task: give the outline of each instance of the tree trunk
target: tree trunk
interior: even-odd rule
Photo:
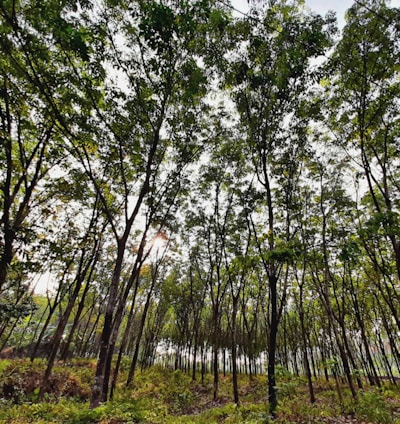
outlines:
[[[112,348],[111,341],[113,329],[113,321],[115,308],[116,308],[120,278],[122,267],[125,248],[126,240],[119,240],[116,262],[114,269],[104,320],[103,330],[101,336],[99,358],[97,364],[90,406],[92,409],[98,407],[101,402],[106,402],[108,393],[107,376],[109,373],[108,367],[111,366],[111,358],[113,353]]]
[[[233,385],[234,403],[239,407],[239,392],[238,383],[237,360],[237,338],[236,329],[237,313],[239,296],[235,296],[233,300],[232,321],[231,333],[232,347],[231,345],[232,353],[232,381]]]
[[[135,286],[135,289],[131,306],[124,334],[121,343],[117,360],[113,374],[113,377],[111,385],[110,395],[110,399],[112,399],[115,391],[118,374],[123,355],[126,350],[127,345],[130,332],[135,317],[134,308],[135,301],[138,287],[139,286],[138,281]]]
[[[279,322],[278,319],[277,296],[277,279],[276,275],[270,275],[269,278],[270,300],[271,309],[270,328],[270,333],[268,343],[268,390],[269,412],[272,417],[276,419],[276,410],[278,403],[275,371],[276,349],[278,326]]]
[[[219,366],[218,361],[219,339],[219,312],[218,308],[214,305],[213,314],[213,348],[212,346],[213,352],[213,401],[217,400],[218,396],[219,384]]]
[[[154,280],[153,280],[147,296],[143,312],[140,323],[138,334],[136,338],[136,342],[135,349],[126,383],[126,387],[130,387],[132,383],[137,365],[139,354],[140,345],[145,325],[148,311],[151,301],[151,297],[153,292],[154,284]]]
[[[299,302],[300,306],[299,315],[300,320],[303,346],[302,345],[303,354],[303,358],[306,375],[307,379],[310,398],[310,403],[315,403],[315,397],[310,366],[307,350],[308,348],[307,337],[304,318],[304,308],[303,301],[304,303],[303,294],[303,283],[300,286],[300,292],[299,296],[300,296]]]
[[[82,313],[85,305],[86,297],[89,291],[91,278],[90,274],[89,277],[79,302],[76,314],[75,314],[73,323],[69,333],[68,338],[61,352],[60,357],[61,360],[65,360],[67,359],[71,344],[77,328],[79,324]],[[94,269],[93,266],[91,273]]]

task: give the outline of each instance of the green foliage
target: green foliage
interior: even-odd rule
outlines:
[[[79,386],[75,386],[75,396],[50,394],[40,403],[34,403],[35,389],[30,396],[22,392],[19,404],[1,397],[0,422],[11,424],[29,423],[92,424],[138,423],[147,424],[201,424],[205,423],[258,424],[269,422],[265,399],[266,393],[266,376],[255,376],[250,382],[246,375],[239,375],[239,385],[241,405],[237,406],[230,401],[232,380],[230,375],[221,376],[220,398],[216,402],[212,402],[212,376],[207,373],[204,385],[192,381],[190,376],[180,371],[172,371],[156,366],[137,373],[133,389],[126,389],[122,375],[113,401],[102,404],[97,408],[90,409],[87,400],[78,400],[79,387],[85,386],[85,381],[89,382],[94,370],[93,362],[85,360],[75,360],[70,363],[56,366],[55,374],[61,377],[53,380],[54,390],[59,390],[67,380],[79,382]],[[338,403],[335,391],[327,382],[316,381],[317,404],[309,404],[305,379],[296,378],[283,368],[277,368],[281,381],[279,393],[280,401],[275,422],[284,424],[306,422],[321,423],[344,417],[343,413],[371,423],[393,424],[393,418],[389,402],[394,403],[398,400],[398,387],[384,388],[380,391],[371,389],[358,392],[358,400],[354,400],[348,390],[343,390],[344,402],[344,413]],[[2,387],[9,377],[18,378],[25,381],[34,381],[44,368],[44,362],[39,361],[33,365],[25,361],[0,361],[0,387]]]
[[[244,423],[253,424],[264,423],[267,418],[267,415],[265,411],[265,407],[260,405],[254,405],[251,407],[238,407],[231,403],[221,407],[216,407],[202,414],[198,421],[193,421],[199,423],[203,422],[212,423],[222,423],[237,424]],[[188,423],[192,421],[182,421]]]
[[[8,321],[12,319],[17,319],[26,317],[34,312],[36,308],[34,303],[33,303],[32,299],[27,299],[22,303],[14,304],[9,301],[4,303],[4,301],[0,302],[0,322]]]
[[[277,249],[268,250],[264,255],[266,260],[269,261],[275,261],[279,263],[284,263],[289,262],[292,260],[293,256],[293,250],[289,248],[285,247],[275,248]]]
[[[149,370],[147,370],[136,378],[133,396],[143,407],[147,404],[148,408],[152,413],[160,407],[165,412],[173,414],[181,413],[191,405],[196,400],[190,390],[190,377],[178,370],[173,373],[161,368],[153,367]],[[163,407],[160,405],[169,405]],[[149,401],[152,405],[148,405]]]
[[[160,53],[167,48],[175,31],[175,17],[172,9],[162,4],[154,2],[146,2],[144,6],[144,11],[145,13],[139,27],[141,34],[153,49]]]
[[[304,398],[295,398],[291,400],[284,399],[286,400],[280,403],[277,410],[279,419],[277,423],[288,423],[307,422],[314,423],[323,422],[328,417],[336,417],[340,416],[340,412],[337,408],[311,404]]]
[[[24,404],[18,407],[13,406],[8,409],[7,414],[0,413],[0,420],[7,418],[8,422],[13,423],[17,423],[21,421],[35,423],[47,422],[65,424],[83,424],[106,423],[120,422],[127,423],[137,423],[141,422],[141,417],[136,410],[135,402],[131,400],[125,403],[118,403],[110,402],[95,409],[89,409],[89,404],[81,404],[68,400],[62,399],[55,405],[50,403],[28,404]]]
[[[390,407],[385,398],[377,391],[364,391],[359,393],[358,402],[355,409],[356,415],[360,417],[360,419],[365,419],[372,423],[381,424],[389,424],[393,423],[393,418]]]

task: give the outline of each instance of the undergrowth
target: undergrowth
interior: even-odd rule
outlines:
[[[249,377],[244,375],[239,376],[240,406],[232,403],[232,379],[230,375],[221,375],[218,400],[212,401],[213,383],[211,375],[206,375],[203,383],[192,380],[190,376],[180,371],[172,371],[156,366],[136,374],[133,386],[128,389],[125,384],[126,372],[121,373],[114,399],[92,410],[89,407],[90,390],[96,363],[88,360],[75,360],[68,363],[59,363],[54,369],[50,384],[50,389],[42,403],[36,401],[46,363],[42,361],[31,363],[26,360],[0,361],[0,424],[42,423],[83,424],[136,424],[201,424],[205,423],[254,424],[272,422],[268,416],[266,382],[266,376]],[[343,402],[339,402],[334,382],[315,381],[315,389],[317,401],[313,404],[309,403],[306,380],[281,372],[278,379],[279,406],[275,423],[359,423],[400,424],[400,387],[387,385],[380,389],[367,387],[359,391],[356,400],[352,398],[350,391],[342,386]]]

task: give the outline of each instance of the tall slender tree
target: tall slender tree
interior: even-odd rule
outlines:
[[[275,373],[277,333],[283,304],[279,305],[279,294],[283,300],[287,293],[279,293],[279,283],[288,252],[285,246],[293,236],[291,225],[291,200],[294,190],[299,156],[301,156],[305,145],[307,124],[310,117],[304,108],[307,91],[314,77],[308,61],[323,54],[330,42],[325,26],[328,22],[318,16],[300,16],[299,5],[282,2],[272,2],[264,11],[253,8],[246,22],[240,22],[238,26],[241,36],[231,62],[226,65],[225,81],[239,113],[241,130],[246,134],[244,147],[253,165],[255,174],[264,197],[265,212],[264,225],[266,229],[263,239],[260,233],[256,232],[261,259],[268,279],[269,299],[268,377],[269,405],[271,416],[275,415],[277,403],[276,377]],[[248,42],[243,46],[243,36]],[[284,194],[280,195],[280,189]]]
[[[396,266],[397,277],[400,278],[400,246],[397,229],[399,225],[398,208],[399,193],[398,172],[398,134],[400,122],[398,114],[400,87],[397,68],[400,58],[399,27],[399,9],[390,8],[386,0],[357,2],[349,9],[343,35],[332,56],[331,63],[335,75],[327,86],[332,94],[332,98],[329,104],[330,114],[330,127],[333,131],[339,145],[348,152],[363,179],[374,211],[371,220],[384,231],[383,236],[390,245]]]

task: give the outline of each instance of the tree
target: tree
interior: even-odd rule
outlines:
[[[32,2],[16,2],[2,2],[0,8],[1,28],[0,47],[2,55],[0,66],[1,99],[0,103],[1,129],[1,193],[0,290],[7,293],[10,303],[13,291],[21,292],[12,276],[16,271],[23,280],[30,272],[39,272],[45,268],[43,234],[41,226],[54,206],[54,193],[59,189],[66,190],[68,186],[60,184],[60,174],[68,174],[71,169],[70,157],[65,144],[65,131],[76,127],[84,114],[91,114],[85,96],[89,90],[85,90],[75,72],[88,62],[91,50],[86,44],[87,39],[96,35],[85,32],[81,21],[74,20],[71,15],[77,9],[74,2],[63,3],[48,1],[45,7]],[[101,79],[89,71],[86,75],[92,77],[92,87]],[[20,315],[24,314],[23,302],[19,299],[16,304],[16,309],[21,308]],[[63,197],[63,193],[56,192],[57,198]],[[30,296],[25,286],[25,298]],[[53,220],[59,218],[54,213]],[[39,257],[38,250],[44,255]]]
[[[313,76],[309,66],[309,60],[322,54],[330,43],[329,36],[325,29],[325,25],[331,22],[330,18],[326,21],[318,16],[304,16],[300,19],[298,6],[275,2],[263,13],[254,8],[247,21],[238,23],[239,39],[236,50],[231,56],[235,58],[231,63],[225,65],[225,82],[236,105],[240,118],[240,129],[246,134],[244,147],[253,165],[256,177],[262,192],[265,210],[264,225],[266,230],[263,236],[255,230],[259,252],[268,280],[270,313],[269,322],[270,329],[268,344],[268,382],[270,414],[274,416],[277,405],[277,397],[275,368],[277,335],[280,317],[286,294],[283,288],[281,295],[282,302],[279,308],[279,282],[284,265],[290,255],[287,244],[293,236],[291,225],[292,198],[299,169],[298,164],[305,147],[307,124],[310,118],[309,113],[305,112],[306,94]],[[242,40],[248,40],[244,48]],[[286,216],[279,215],[280,209]]]
[[[1,185],[0,198],[1,212],[0,223],[1,227],[0,254],[0,288],[2,292],[13,289],[13,279],[7,277],[18,272],[18,268],[26,274],[34,264],[28,247],[34,236],[34,229],[27,218],[37,209],[37,204],[45,198],[43,191],[39,194],[38,186],[45,180],[50,169],[60,161],[59,147],[60,136],[46,107],[42,104],[31,75],[33,65],[30,60],[36,60],[30,56],[29,50],[37,50],[42,53],[38,67],[38,72],[43,68],[41,60],[49,54],[47,44],[23,29],[25,18],[31,25],[32,17],[22,15],[21,5],[17,3],[10,5],[4,3],[0,6],[1,28],[0,46],[2,55],[0,65],[0,85],[1,95],[0,100],[1,150],[0,163]]]
[[[321,238],[319,249],[314,249],[315,255],[309,266],[313,268],[312,275],[315,285],[327,314],[329,329],[333,333],[343,366],[353,397],[356,397],[356,392],[354,387],[349,358],[352,354],[346,348],[348,335],[345,329],[344,318],[338,305],[336,294],[337,290],[337,282],[335,252],[338,242],[345,237],[350,225],[345,216],[341,215],[343,211],[349,210],[352,203],[345,191],[340,168],[345,166],[345,163],[331,164],[322,158],[317,158],[309,168],[311,172],[315,172],[315,181],[320,181],[317,189],[315,199],[318,210],[320,229],[319,234]],[[338,330],[338,325],[342,331]],[[336,308],[334,304],[336,299]]]
[[[154,2],[131,4],[121,2],[118,6],[111,6],[102,16],[108,29],[110,48],[108,58],[116,70],[125,75],[127,85],[123,88],[111,85],[105,100],[105,107],[108,113],[107,120],[102,115],[99,123],[101,142],[96,154],[103,168],[95,169],[88,148],[80,153],[80,158],[101,200],[113,232],[117,251],[105,316],[100,353],[93,390],[91,406],[95,407],[107,399],[109,370],[120,323],[122,310],[117,305],[119,295],[121,274],[126,258],[127,243],[143,209],[148,208],[148,225],[165,225],[168,219],[172,219],[171,208],[183,187],[185,166],[198,156],[199,141],[196,132],[199,122],[194,117],[204,109],[201,99],[206,85],[205,75],[195,60],[196,51],[192,46],[209,12],[208,6],[202,2],[190,4],[184,3],[169,6]],[[121,218],[116,207],[117,203],[121,205],[123,213]],[[124,46],[119,45],[118,37],[122,38]],[[130,6],[135,13],[128,13]]]
[[[384,230],[383,236],[390,244],[396,267],[397,278],[400,278],[400,246],[397,229],[399,224],[398,219],[399,188],[398,181],[398,136],[400,121],[398,115],[400,84],[397,77],[397,68],[400,55],[399,32],[398,22],[399,18],[399,9],[389,8],[385,0],[355,3],[349,10],[342,38],[336,47],[330,64],[335,74],[327,86],[333,94],[329,107],[330,111],[335,110],[335,115],[331,114],[329,125],[333,131],[339,146],[348,152],[357,168],[359,182],[363,176],[371,204],[374,210],[371,220]]]

